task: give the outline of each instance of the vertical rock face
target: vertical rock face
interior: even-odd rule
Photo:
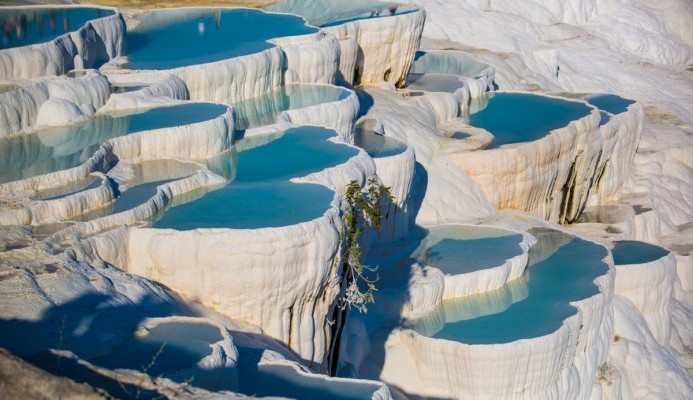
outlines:
[[[123,54],[125,43],[125,23],[120,12],[116,11],[114,15],[92,20],[88,22],[77,30],[58,37],[49,42],[9,49],[0,50],[0,79],[7,80],[23,78],[28,79],[52,75],[62,75],[74,69],[96,68],[108,61]]]
[[[105,77],[93,71],[89,71],[83,76],[72,78],[64,77],[43,79],[11,91],[0,94],[0,138],[4,136],[39,126],[62,125],[93,115],[95,111],[103,106],[107,101],[111,91],[110,84]],[[69,119],[63,111],[72,110],[73,119]],[[43,117],[39,118],[42,113]]]
[[[422,8],[412,12],[390,17],[371,19],[366,18],[324,28],[325,31],[333,35],[339,40],[341,47],[340,71],[343,79],[352,84],[361,84],[379,82],[388,82],[399,86],[403,85],[419,46],[425,20],[425,13]]]

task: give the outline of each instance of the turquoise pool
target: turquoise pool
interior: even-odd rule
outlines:
[[[492,148],[507,144],[535,141],[545,136],[552,130],[567,126],[570,122],[584,117],[590,114],[591,110],[586,104],[578,102],[532,94],[518,93],[488,93],[489,100],[487,106],[470,116],[470,125],[482,128],[492,133],[495,138],[488,148]]]
[[[464,83],[455,75],[431,73],[423,74],[411,74],[411,72],[407,78],[406,88],[412,90],[419,90],[431,92],[443,92],[452,93],[459,89],[464,87]]]
[[[521,339],[538,337],[556,331],[565,319],[576,313],[576,308],[568,303],[594,296],[599,290],[594,280],[608,271],[608,265],[602,260],[608,253],[604,247],[560,232],[546,229],[534,229],[530,231],[539,241],[529,252],[529,266],[521,279],[497,291],[446,301],[438,308],[439,324],[432,324],[430,318],[412,321],[409,327],[427,336],[470,344],[485,344],[506,343]]]
[[[335,193],[323,185],[293,183],[289,179],[302,176],[344,163],[350,158],[358,154],[357,149],[327,140],[337,135],[336,131],[326,128],[305,126],[287,130],[283,135],[267,144],[238,153],[228,152],[208,162],[210,169],[232,181],[223,187],[206,193],[201,198],[169,209],[152,226],[156,228],[170,228],[180,230],[188,230],[200,228],[226,228],[249,229],[286,226],[318,218],[329,208]]]
[[[354,140],[355,145],[365,150],[372,158],[381,158],[393,156],[403,153],[407,148],[406,144],[396,139],[375,133],[375,132],[367,130],[359,130],[355,133]]]
[[[346,1],[316,0],[309,2],[302,0],[281,0],[276,3],[265,8],[268,11],[292,13],[304,16],[310,23],[317,26],[326,27],[334,26],[362,19],[373,19],[415,12],[417,8],[413,6],[388,2],[383,2],[376,0],[354,0]]]
[[[596,94],[594,95],[588,95],[584,100],[592,105],[602,110],[615,115],[625,112],[631,104],[635,104],[635,101],[623,98],[619,96],[611,94]]]
[[[303,19],[297,16],[274,14],[252,9],[224,9],[201,8],[193,9],[158,10],[145,13],[140,18],[141,24],[128,33],[129,69],[169,69],[198,64],[208,63],[259,52],[274,46],[267,41],[274,38],[312,33],[318,29],[306,25]]]
[[[0,49],[6,49],[48,42],[60,36],[77,30],[91,20],[113,15],[115,11],[89,7],[79,8],[68,7],[64,8],[39,8],[17,9],[0,9],[0,25],[3,31],[2,40],[0,44]]]
[[[661,247],[647,243],[638,241],[632,241],[626,240],[624,241],[617,241],[612,251],[612,255],[614,260],[615,265],[641,264],[651,262],[659,259],[669,254],[669,251]]]
[[[468,77],[474,77],[486,69],[487,65],[477,61],[469,54],[458,52],[451,52],[437,51],[433,52],[417,51],[416,55],[410,71],[411,74],[446,74],[463,76]]]
[[[423,261],[428,265],[435,267],[447,274],[456,275],[499,266],[509,259],[521,255],[523,251],[520,245],[523,240],[523,235],[500,229],[483,227],[452,225],[429,228],[427,235],[412,256]]]
[[[102,143],[109,139],[142,131],[197,123],[218,117],[227,111],[227,106],[208,103],[187,103],[178,105],[157,108],[136,114],[100,115],[81,123],[68,126],[47,129],[36,133],[13,135],[0,140],[0,183],[5,183],[78,166],[92,156]]]
[[[304,108],[320,104],[334,102],[346,99],[351,91],[334,86],[305,84],[293,84],[285,86],[281,89],[262,96],[239,102],[229,102],[234,108],[236,113],[235,130],[241,130],[276,123],[276,117],[283,111]]]

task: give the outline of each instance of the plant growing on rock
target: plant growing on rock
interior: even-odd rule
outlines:
[[[342,302],[342,308],[353,306],[361,312],[367,312],[367,304],[374,302],[373,294],[377,290],[375,284],[378,278],[372,279],[366,276],[368,271],[372,272],[376,269],[362,264],[363,253],[359,244],[359,239],[366,228],[371,227],[378,231],[382,229],[382,211],[384,202],[393,200],[389,188],[382,185],[374,178],[370,178],[363,190],[357,181],[351,181],[347,188],[345,195],[346,204],[343,216],[343,225],[341,236],[343,246],[342,259],[346,267],[344,278],[346,285],[345,293]]]

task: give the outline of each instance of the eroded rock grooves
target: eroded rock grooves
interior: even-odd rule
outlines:
[[[0,51],[0,339],[2,365],[16,365],[36,376],[49,373],[45,387],[56,394],[129,398],[267,397],[357,399],[429,398],[556,399],[686,398],[693,394],[691,325],[693,318],[690,187],[667,173],[691,176],[691,142],[676,136],[691,126],[688,115],[668,133],[682,148],[651,153],[651,106],[584,86],[573,67],[558,61],[561,44],[534,49],[525,62],[496,43],[480,47],[497,33],[481,29],[478,35],[454,36],[477,19],[524,25],[525,31],[587,29],[610,38],[603,24],[620,11],[652,16],[653,24],[679,6],[664,10],[629,1],[613,9],[590,1],[529,3],[524,10],[508,1],[488,6],[471,0],[451,9],[472,19],[448,22],[445,0],[429,0],[424,6],[371,0],[301,2],[283,0],[263,10],[235,8],[187,8],[126,13],[109,7],[73,6],[0,8],[6,30]],[[351,183],[388,187],[391,196],[382,204],[380,224],[361,216],[357,246],[346,241]],[[687,43],[675,17],[660,28],[669,33],[647,43],[659,55],[626,46],[624,50],[675,69],[690,63]],[[351,281],[377,285],[366,314],[357,310]],[[1,380],[12,380],[11,393],[31,392],[6,366]],[[646,374],[669,383],[643,387]]]

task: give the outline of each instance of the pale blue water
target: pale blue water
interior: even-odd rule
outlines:
[[[304,108],[320,104],[334,102],[345,99],[349,96],[350,91],[337,87],[325,85],[294,84],[285,86],[281,89],[262,96],[239,102],[227,102],[233,105],[236,113],[235,125],[236,131],[276,123],[276,117],[283,111]]]
[[[345,1],[323,0],[314,0],[310,1],[300,0],[281,0],[267,7],[266,10],[276,12],[283,12],[300,15],[304,17],[313,25],[324,27],[334,26],[361,19],[374,19],[409,13],[416,11],[417,7],[404,4],[399,4],[374,0],[353,0]]]
[[[86,8],[43,8],[21,9],[0,9],[0,29],[2,29],[2,40],[0,44],[0,49],[12,48],[48,42],[64,34],[78,30],[90,20],[113,15],[114,11],[88,7]]]
[[[173,373],[179,370],[192,367],[203,358],[212,353],[211,344],[221,341],[222,337],[219,329],[211,325],[205,324],[173,322],[159,324],[151,329],[148,334],[142,337],[130,337],[111,350],[108,355],[90,360],[93,364],[109,368],[127,368],[141,371],[143,366],[147,366],[161,349],[161,353],[156,358],[156,362],[149,371],[150,375],[157,376],[162,374]]]
[[[157,129],[196,123],[215,118],[227,111],[227,106],[208,103],[188,103],[179,105],[157,108],[137,114],[99,115],[84,122],[68,126],[48,129],[37,133],[14,135],[0,140],[0,183],[5,183],[78,166],[92,156],[102,143],[109,139],[146,130]]]
[[[452,93],[459,89],[464,87],[464,84],[457,76],[453,75],[431,73],[425,74],[410,74],[407,78],[406,88],[413,90],[421,90],[431,92],[443,92]]]
[[[565,319],[576,313],[576,308],[568,303],[590,297],[598,293],[598,288],[593,281],[608,271],[608,265],[601,260],[608,254],[604,247],[557,231],[535,229],[530,232],[537,237],[538,243],[529,252],[530,257],[529,266],[521,280],[496,291],[444,302],[437,311],[442,317],[437,325],[427,318],[412,322],[410,327],[427,336],[470,344],[483,344],[506,343],[521,339],[539,337],[556,331]]]
[[[320,217],[329,208],[334,195],[333,191],[322,185],[291,183],[289,179],[302,176],[344,163],[359,152],[355,148],[326,140],[336,136],[336,132],[330,129],[306,126],[287,130],[284,135],[269,143],[240,153],[228,152],[208,162],[209,169],[233,181],[223,187],[206,193],[203,197],[188,203],[170,208],[152,227],[185,230],[200,228],[227,228],[250,229],[293,225]]]
[[[327,382],[319,377],[303,376],[289,366],[281,365],[263,365],[256,368],[248,367],[239,369],[240,392],[249,395],[264,397],[274,396],[302,400],[323,400],[327,399],[338,400],[364,400],[371,399],[374,392],[379,389],[376,385],[363,382],[359,384],[348,382]]]
[[[367,130],[358,130],[354,137],[354,141],[355,145],[365,150],[372,158],[382,158],[397,155],[403,153],[407,147],[404,143],[396,139],[375,133],[375,132]]]
[[[586,101],[592,105],[602,110],[612,114],[619,114],[627,111],[629,105],[634,104],[635,101],[611,94],[599,94],[597,95],[590,95],[585,98]]]
[[[431,228],[420,246],[415,253],[415,257],[441,270],[447,274],[461,274],[499,266],[507,260],[522,254],[520,244],[523,240],[523,236],[506,230],[483,227],[476,227],[451,225]]]
[[[517,93],[488,93],[490,98],[486,107],[470,116],[470,122],[472,126],[483,128],[492,133],[496,137],[488,148],[492,148],[507,144],[534,141],[545,136],[552,130],[567,126],[570,122],[589,115],[591,110],[587,105],[577,102],[531,94]]]
[[[457,75],[468,77],[474,77],[485,69],[487,65],[477,61],[470,55],[465,53],[451,52],[433,52],[417,51],[410,73],[415,74],[424,74],[428,73]]]
[[[259,52],[274,46],[266,41],[273,38],[306,34],[316,32],[316,28],[307,26],[301,17],[266,13],[260,10],[242,9],[180,9],[176,10],[159,10],[148,12],[141,17],[141,24],[132,31],[128,32],[129,69],[167,69],[212,62]]]
[[[647,243],[638,241],[626,241],[617,241],[612,251],[612,255],[614,260],[615,265],[640,264],[651,262],[659,259],[669,254],[669,251],[661,247]]]

